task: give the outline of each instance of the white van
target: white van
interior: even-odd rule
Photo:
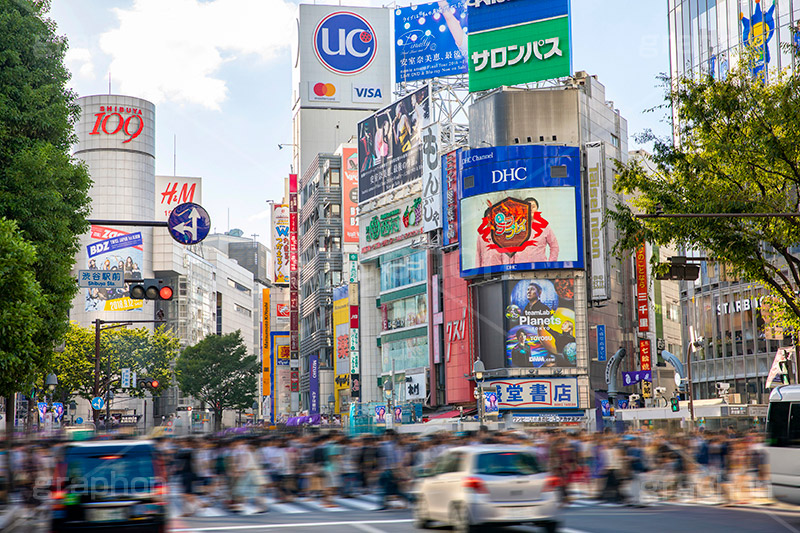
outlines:
[[[769,460],[772,490],[774,498],[780,501],[793,504],[800,504],[800,385],[785,385],[777,388],[771,392],[767,422],[767,451]]]

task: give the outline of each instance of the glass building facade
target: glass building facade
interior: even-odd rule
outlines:
[[[763,57],[755,62],[753,69],[764,69],[768,78],[781,69],[794,66],[799,57],[783,44],[798,43],[797,30],[800,19],[800,0],[668,0],[670,41],[671,75],[673,80],[709,75],[723,79],[736,63],[743,46],[751,44],[761,49]]]

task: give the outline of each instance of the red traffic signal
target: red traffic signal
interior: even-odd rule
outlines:
[[[162,279],[144,279],[134,283],[130,287],[130,299],[161,300],[171,300],[173,296],[173,289]]]
[[[138,385],[140,388],[157,389],[159,385],[159,380],[152,378],[138,378]]]

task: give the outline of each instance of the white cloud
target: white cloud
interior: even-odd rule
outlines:
[[[253,221],[264,220],[270,218],[271,214],[271,208],[266,210],[265,210],[255,214],[248,217],[247,220],[252,222]]]
[[[91,52],[86,48],[69,48],[65,55],[65,62],[67,66],[72,73],[86,79],[93,79],[95,75],[94,72],[94,66],[92,61]]]
[[[114,10],[119,20],[119,26],[103,34],[100,39],[101,49],[112,57],[110,72],[122,93],[139,95],[156,103],[168,100],[180,103],[195,104],[217,111],[226,98],[228,90],[225,80],[219,77],[219,70],[225,62],[249,60],[269,61],[291,45],[296,7],[287,0],[135,0],[131,8]]]

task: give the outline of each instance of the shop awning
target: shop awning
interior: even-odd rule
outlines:
[[[461,415],[459,410],[451,410],[453,411],[449,411],[428,416],[429,419],[439,419],[450,418]]]

